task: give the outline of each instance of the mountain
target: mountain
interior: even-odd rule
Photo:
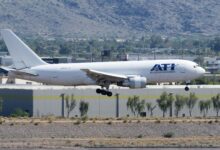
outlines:
[[[141,36],[145,34],[179,35],[180,34],[196,34],[215,35],[220,33],[220,0],[15,0],[0,0],[0,28],[10,28],[18,33],[25,35],[35,35],[37,34],[42,36],[67,37],[124,37]]]

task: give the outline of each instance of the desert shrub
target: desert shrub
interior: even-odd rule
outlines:
[[[166,132],[168,133],[164,133],[163,136],[163,137],[167,138],[171,138],[174,137],[174,133],[172,132]]]
[[[207,122],[209,123],[207,124],[212,124],[214,122],[211,120]]]
[[[78,125],[82,123],[80,122],[82,121],[78,120],[73,124]]]
[[[67,118],[69,118],[70,114],[74,109],[76,105],[76,98],[75,100],[73,93],[71,96],[71,100],[69,96],[70,95],[65,96],[65,100],[67,112]]]
[[[83,146],[79,143],[77,143],[73,146],[78,147]]]
[[[154,121],[156,122],[154,123],[160,123],[162,122],[158,119]]]
[[[123,118],[118,118],[115,120],[123,120]]]
[[[81,120],[83,121],[84,124],[88,119],[88,117],[87,116],[83,116],[82,118],[81,116]]]
[[[37,126],[41,123],[38,122],[35,122],[34,125]]]
[[[48,121],[48,123],[52,123],[53,121],[54,120],[50,118]]]
[[[174,120],[170,120],[169,123],[172,124],[176,124],[178,122]]]
[[[112,125],[112,121],[110,121],[106,124],[111,125]]]
[[[127,123],[128,122],[125,118],[123,121],[123,123]]]
[[[141,134],[136,137],[138,138],[143,138],[143,135]]]

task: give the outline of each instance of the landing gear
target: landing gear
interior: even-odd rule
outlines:
[[[96,93],[99,94],[106,95],[110,97],[112,96],[112,92],[102,89],[96,89]]]
[[[102,87],[100,88],[102,89],[97,88],[99,89],[96,89],[96,93],[99,94],[106,95],[110,97],[112,96],[112,92],[110,90],[109,92],[109,87],[111,83],[112,82],[104,80],[100,80],[96,82],[98,83],[97,84]]]
[[[185,91],[189,91],[189,87],[188,86],[190,83],[190,81],[186,82],[186,84]]]
[[[189,91],[189,87],[187,85],[185,88],[185,91]]]

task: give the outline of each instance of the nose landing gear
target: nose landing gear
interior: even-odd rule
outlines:
[[[187,85],[185,88],[185,91],[189,91],[189,87]]]
[[[186,82],[186,84],[185,91],[189,91],[189,87],[188,87],[190,83],[190,81]]]

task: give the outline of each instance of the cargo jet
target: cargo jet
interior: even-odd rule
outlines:
[[[201,76],[205,73],[204,69],[194,62],[186,60],[175,59],[159,60],[134,61],[112,62],[102,62],[80,63],[58,64],[49,64],[45,62],[18,37],[9,29],[2,29],[1,33],[10,54],[13,60],[13,64],[10,68],[2,67],[2,69],[7,72],[9,77],[17,78],[35,81],[50,85],[62,85],[66,86],[89,85],[99,85],[101,88],[96,89],[96,92],[103,95],[112,96],[112,92],[109,90],[109,86],[113,84],[124,87],[135,88],[145,88],[147,83],[174,82],[183,81],[187,83],[192,80]],[[189,89],[188,85],[186,84],[185,90],[188,91]]]

